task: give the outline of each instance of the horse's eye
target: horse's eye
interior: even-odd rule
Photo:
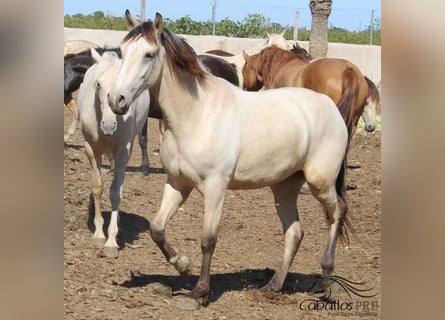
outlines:
[[[96,84],[96,88],[99,89],[101,88],[100,84],[98,81]]]
[[[145,56],[146,59],[152,59],[154,55],[151,53],[146,53]]]

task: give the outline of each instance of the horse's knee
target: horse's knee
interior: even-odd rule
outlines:
[[[103,187],[101,183],[94,183],[93,181],[92,188],[92,194],[96,197],[101,197],[103,191]]]
[[[288,239],[294,243],[298,243],[299,242],[303,239],[304,235],[304,231],[301,225],[301,223],[297,222],[296,222],[289,228],[285,235],[286,239]]]
[[[205,235],[207,236],[203,236],[201,240],[201,248],[203,252],[213,252],[216,246],[217,241],[217,237],[213,235]]]

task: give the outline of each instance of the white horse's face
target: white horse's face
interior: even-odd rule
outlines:
[[[114,113],[121,114],[125,114],[128,110],[130,104],[143,92],[154,86],[161,74],[164,57],[164,49],[154,43],[149,43],[144,37],[140,37],[135,40],[124,43],[121,47],[122,57],[122,64],[113,88],[110,93],[109,98],[109,103]]]
[[[363,112],[361,116],[365,123],[365,130],[368,132],[372,132],[374,131],[376,127],[377,117],[376,115],[377,103],[368,98],[367,103],[364,108]]]
[[[279,34],[268,34],[267,33],[268,37],[266,41],[266,47],[275,46],[284,50],[290,50],[292,47],[284,37],[284,31],[283,32]]]
[[[99,63],[96,72],[96,77],[95,88],[97,97],[99,101],[101,113],[100,129],[104,135],[113,135],[117,129],[118,124],[116,114],[113,113],[108,102],[108,95],[113,86],[120,67],[120,59],[113,53],[106,52],[98,63]]]

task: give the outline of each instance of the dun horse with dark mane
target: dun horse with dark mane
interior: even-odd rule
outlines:
[[[291,264],[303,238],[303,231],[297,208],[297,198],[302,185],[306,181],[313,195],[323,206],[326,218],[330,226],[329,238],[321,263],[323,275],[330,276],[334,268],[334,255],[337,241],[340,235],[347,236],[348,219],[344,180],[347,142],[347,129],[333,101],[326,96],[304,88],[283,88],[254,93],[246,92],[215,76],[203,69],[194,50],[183,40],[165,28],[162,16],[158,14],[153,22],[146,22],[134,28],[124,39],[121,46],[123,58],[121,69],[108,98],[114,113],[125,114],[133,100],[148,89],[158,101],[163,113],[166,129],[160,152],[161,162],[168,175],[158,213],[150,222],[150,231],[152,238],[169,262],[183,275],[191,272],[191,261],[179,251],[172,247],[165,234],[166,225],[195,187],[204,197],[204,213],[201,243],[202,257],[200,277],[194,288],[187,295],[193,302],[206,303],[210,289],[210,264],[216,247],[218,230],[227,189],[252,189],[270,186],[274,197],[275,209],[281,221],[284,235],[284,251],[278,267],[274,275],[262,290],[279,291],[282,287]]]

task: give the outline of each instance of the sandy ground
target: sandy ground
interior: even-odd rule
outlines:
[[[64,285],[65,319],[312,319],[380,319],[381,219],[381,182],[380,131],[371,134],[357,133],[352,141],[346,182],[357,187],[348,191],[351,216],[357,237],[351,239],[350,246],[337,246],[335,275],[345,277],[350,280],[367,282],[362,288],[374,287],[375,296],[371,298],[349,297],[339,286],[334,292],[333,298],[339,305],[310,307],[306,299],[314,299],[309,290],[321,271],[320,260],[327,241],[327,228],[321,208],[311,195],[303,193],[299,200],[299,210],[305,232],[305,236],[288,275],[282,292],[274,294],[261,294],[256,290],[269,280],[278,264],[283,248],[283,237],[279,220],[274,211],[271,191],[267,189],[248,191],[229,191],[225,202],[216,251],[212,262],[210,304],[193,311],[179,310],[176,306],[178,299],[176,290],[193,288],[199,274],[200,262],[200,232],[202,223],[203,197],[194,190],[181,211],[173,217],[166,232],[174,246],[189,256],[194,263],[193,276],[181,278],[167,262],[149,235],[150,222],[159,206],[166,177],[155,151],[158,147],[158,125],[156,120],[149,119],[149,152],[151,172],[147,178],[140,175],[140,150],[137,142],[127,170],[120,216],[119,257],[114,259],[104,257],[101,250],[91,245],[92,225],[88,212],[90,169],[83,147],[83,140],[79,127],[64,151]],[[111,178],[106,160],[103,170],[105,185],[102,207],[107,222],[110,214],[108,191]],[[71,115],[65,110],[65,125],[69,124]]]

